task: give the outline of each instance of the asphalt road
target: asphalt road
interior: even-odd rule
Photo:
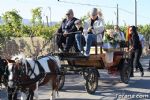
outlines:
[[[99,79],[98,88],[95,94],[93,95],[88,94],[85,89],[84,86],[85,82],[81,75],[76,75],[66,76],[66,80],[65,85],[61,91],[59,93],[59,97],[58,95],[57,100],[150,100],[150,72],[148,71],[147,70],[149,59],[150,57],[144,57],[141,61],[143,66],[145,70],[144,70],[145,72],[144,77],[140,77],[140,72],[135,72],[135,77],[131,78],[129,84],[125,84],[120,82],[120,80],[119,76],[111,75],[107,74],[107,70],[100,70],[100,75],[101,77]],[[39,96],[40,100],[49,100],[50,94],[51,93],[49,85],[44,86],[40,87],[39,94]],[[7,97],[5,89],[4,88],[0,90],[0,100],[6,100]]]

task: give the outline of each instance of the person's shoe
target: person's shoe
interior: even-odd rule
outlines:
[[[141,72],[141,77],[145,76],[144,75],[144,71]]]
[[[64,52],[64,50],[59,48],[60,49],[58,49],[60,53]]]
[[[136,68],[135,72],[139,72],[139,70],[140,69]]]
[[[79,52],[76,52],[78,56],[83,56],[83,53]]]
[[[132,75],[131,73],[130,77],[134,77],[133,73]]]
[[[64,50],[63,53],[69,53],[69,51],[68,50]]]
[[[89,57],[91,55],[89,54],[84,53],[84,56]]]

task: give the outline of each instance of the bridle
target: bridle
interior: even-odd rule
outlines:
[[[8,70],[8,63],[7,59],[0,59],[1,61],[0,71],[1,79],[1,83],[3,83],[6,87],[7,85],[9,73]]]

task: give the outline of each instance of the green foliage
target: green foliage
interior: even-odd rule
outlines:
[[[32,25],[36,26],[41,25],[42,25],[42,15],[41,17],[42,12],[41,7],[36,7],[38,8],[32,9],[32,20],[31,18]]]
[[[149,40],[150,36],[150,24],[145,24],[147,25],[139,25],[138,27],[138,31],[142,34],[144,35],[146,40]]]
[[[49,27],[42,24],[42,15],[41,17],[42,12],[41,7],[36,7],[38,8],[32,9],[32,17],[31,24],[33,25],[27,26],[29,25],[24,25],[22,22],[22,17],[20,16],[18,11],[14,10],[8,11],[4,13],[1,17],[4,23],[0,25],[0,46],[4,39],[5,38],[14,37],[31,36],[40,36],[45,38],[49,38],[51,39],[53,35],[60,25],[61,24],[58,24],[54,26]],[[146,25],[139,25],[138,27],[138,31],[144,35],[147,41],[149,39],[150,35],[150,24]],[[114,25],[109,22],[105,24],[105,29],[113,29]],[[89,16],[88,14],[82,17],[81,18],[82,22],[83,22],[89,18]],[[125,34],[126,33],[127,27],[125,26],[120,26],[121,32],[122,30]]]
[[[10,36],[21,36],[21,32],[20,32],[22,25],[22,18],[18,13],[18,11],[14,10],[10,11],[8,11],[3,14],[2,16],[3,22],[4,20],[3,29],[0,29],[4,31],[2,32]]]
[[[85,22],[85,19],[86,21],[89,17],[85,15],[79,19],[83,22]]]
[[[109,23],[105,24],[105,29],[113,29],[114,27],[114,25],[113,25],[108,22]]]

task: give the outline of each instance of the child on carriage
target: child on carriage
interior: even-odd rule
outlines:
[[[85,41],[85,37],[84,39],[83,32],[82,21],[81,20],[77,20],[76,22],[75,20],[75,25],[77,29],[77,31],[75,37],[77,43],[78,49],[82,52],[83,51],[84,53],[84,48],[82,47],[84,47],[86,42]]]

